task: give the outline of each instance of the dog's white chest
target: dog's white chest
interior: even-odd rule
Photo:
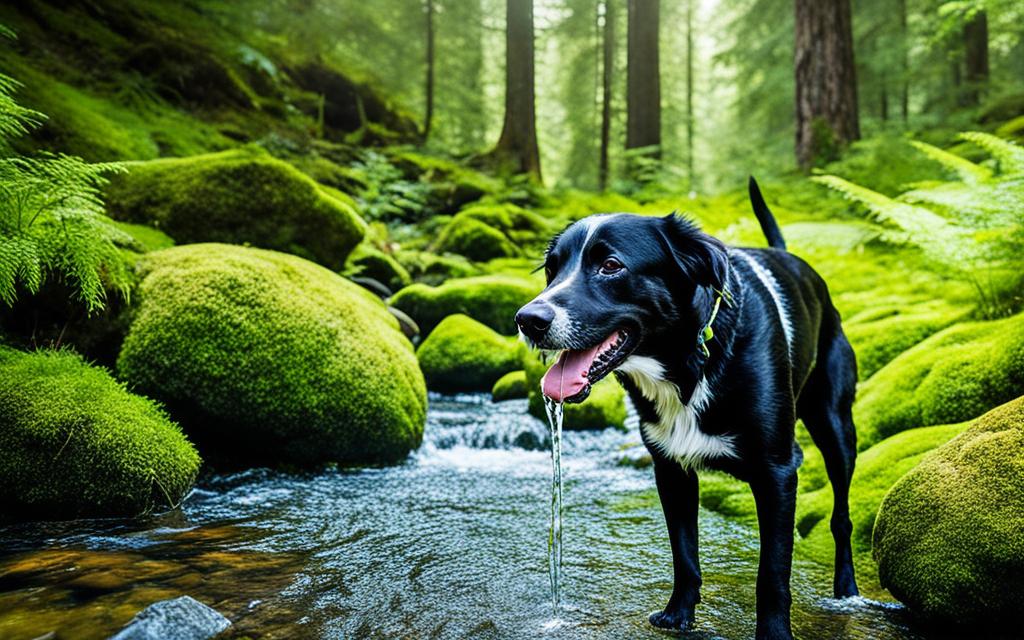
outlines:
[[[700,414],[706,408],[712,397],[706,378],[701,378],[689,402],[685,404],[680,400],[678,386],[664,379],[664,367],[652,358],[641,356],[631,356],[617,369],[630,377],[643,396],[653,403],[659,419],[655,422],[644,422],[641,426],[648,438],[668,457],[677,461],[685,468],[699,468],[706,459],[717,457],[734,457],[735,453],[731,437],[705,434],[699,427]]]

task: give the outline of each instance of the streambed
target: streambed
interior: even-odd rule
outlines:
[[[671,589],[671,559],[651,472],[616,465],[619,448],[638,439],[637,432],[564,432],[565,515],[560,622],[553,622],[547,550],[552,478],[547,425],[525,414],[525,400],[492,404],[486,396],[432,397],[424,446],[402,466],[298,475],[259,470],[206,478],[178,511],[141,522],[101,521],[22,525],[0,529],[0,639],[29,640],[53,631],[62,639],[106,638],[148,603],[186,593],[214,607],[237,623],[226,637],[283,638],[664,638],[646,624],[647,613],[665,604]],[[753,637],[757,531],[711,512],[701,511],[701,555],[705,582],[695,638],[746,638]],[[798,638],[916,639],[929,637],[912,625],[900,605],[861,599],[839,603],[828,598],[831,581],[829,568],[800,560],[794,568],[794,629]]]

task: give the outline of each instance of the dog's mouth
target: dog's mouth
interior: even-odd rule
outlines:
[[[588,397],[592,386],[602,379],[621,364],[630,354],[636,346],[636,340],[633,334],[625,329],[618,329],[598,345],[584,350],[563,350],[556,361],[543,377],[541,385],[543,394],[556,402],[581,403]]]

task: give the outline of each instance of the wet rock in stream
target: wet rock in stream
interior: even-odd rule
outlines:
[[[205,640],[218,634],[231,626],[231,622],[220,613],[189,596],[182,596],[171,600],[160,601],[149,606],[138,614],[116,635],[112,636],[110,640]]]

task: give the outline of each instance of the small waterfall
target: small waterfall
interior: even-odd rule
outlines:
[[[545,406],[551,430],[552,471],[553,469],[552,484],[551,517],[548,542],[549,552],[549,572],[553,609],[556,619],[560,609],[560,582],[562,547],[563,486],[561,470],[561,449],[563,414],[563,404],[545,397]]]

